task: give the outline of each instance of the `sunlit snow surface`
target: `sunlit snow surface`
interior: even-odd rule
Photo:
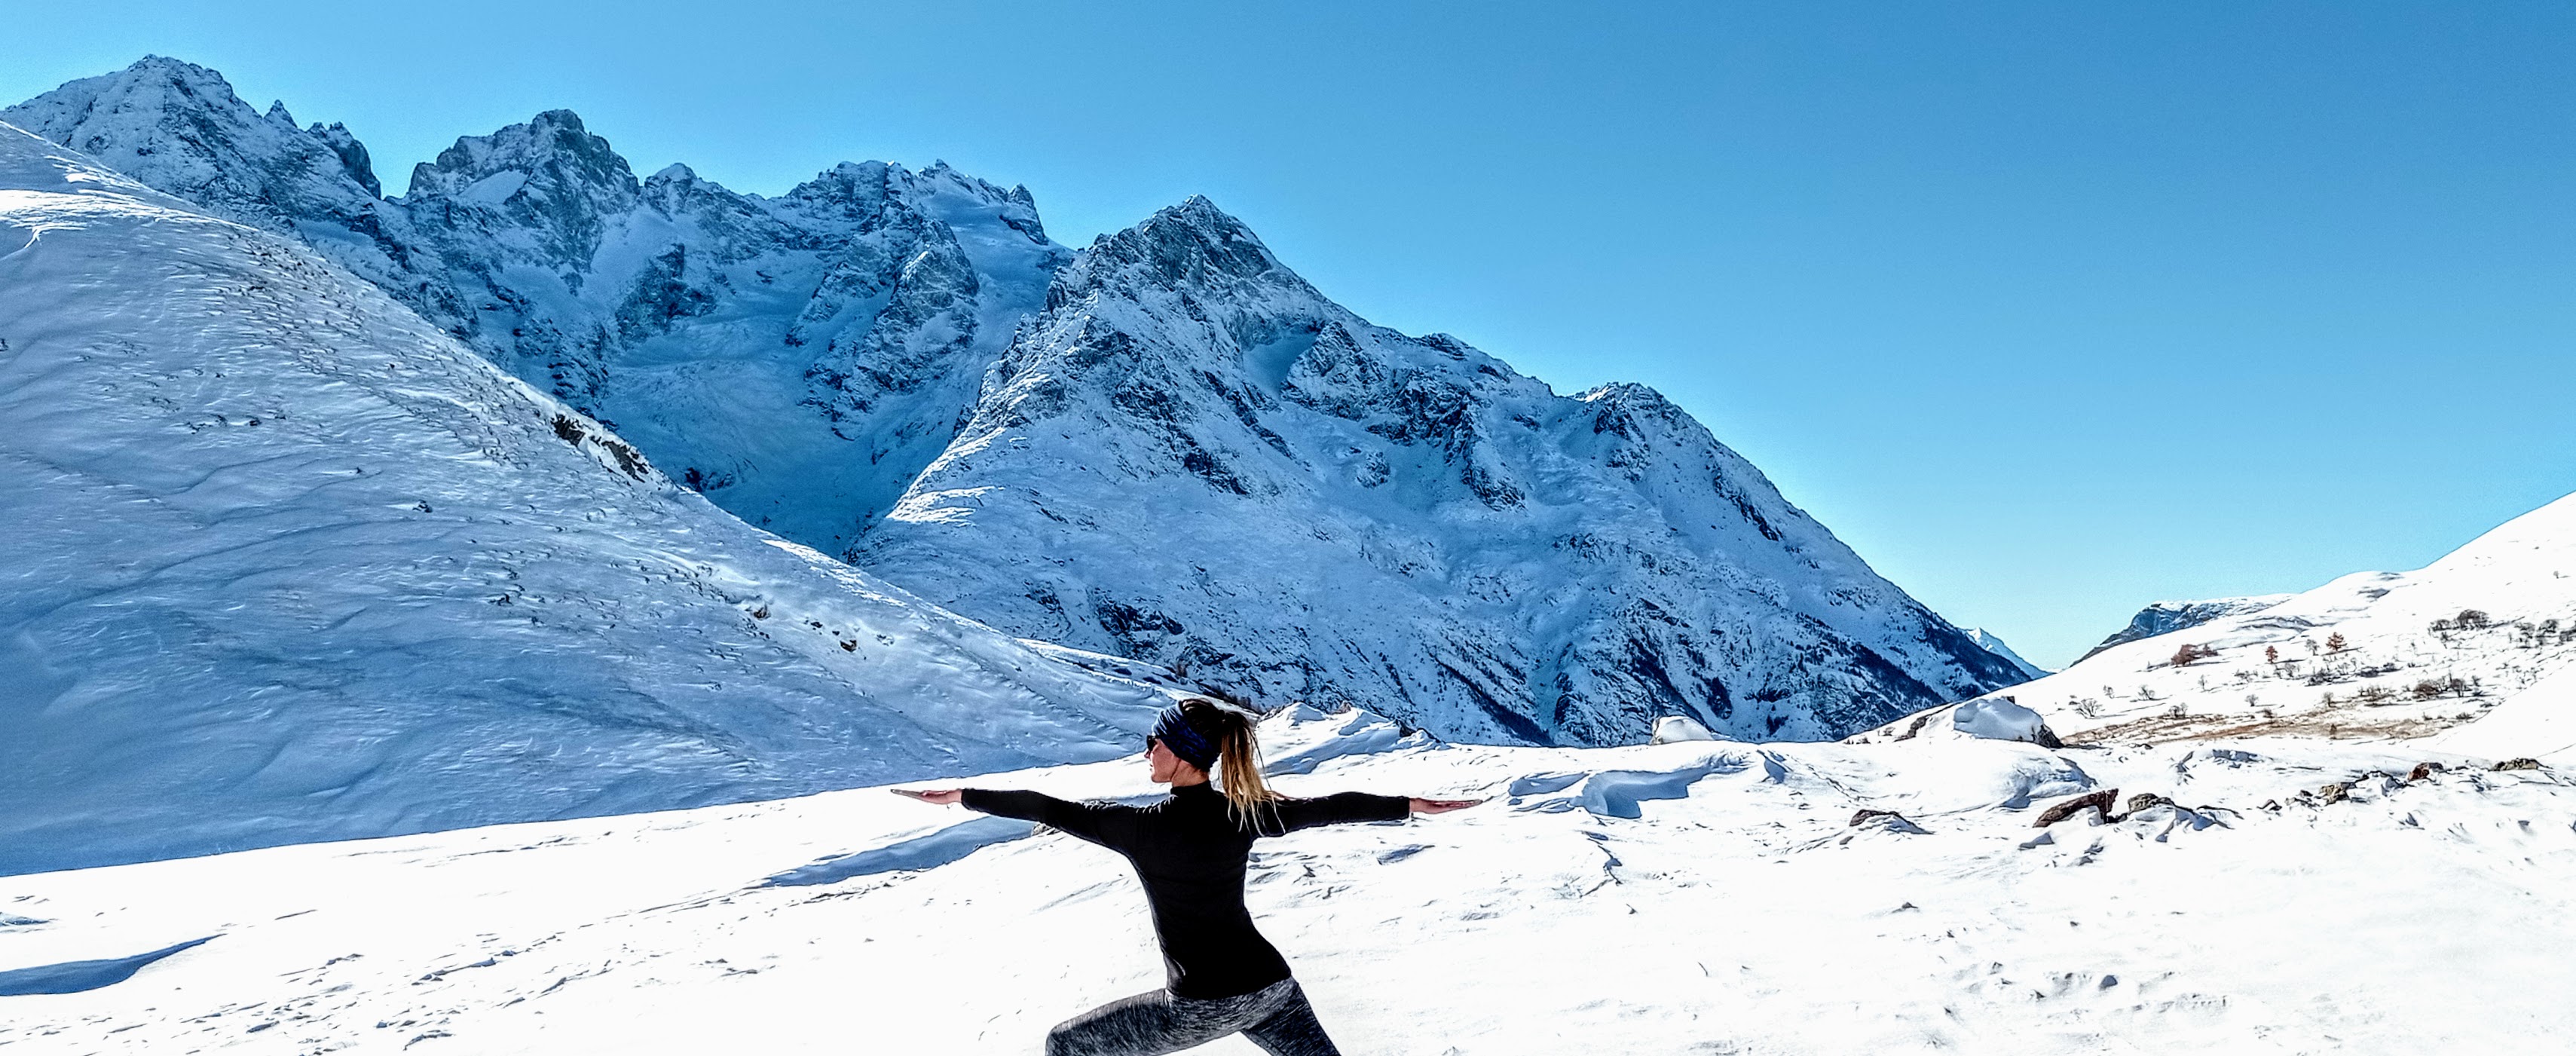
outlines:
[[[2433,1043],[2513,1051],[2567,1029],[2576,985],[2576,793],[2556,771],[2451,770],[2406,782],[2423,751],[2308,740],[2052,752],[2017,743],[1934,736],[1896,744],[1754,746],[1717,742],[1606,749],[1444,748],[1367,717],[1297,711],[1266,725],[1274,756],[1321,760],[1284,789],[1497,796],[1459,814],[1305,832],[1257,846],[1249,900],[1347,1051],[1396,1053],[2393,1052]],[[1140,893],[1121,860],[1069,838],[859,789],[779,802],[326,845],[1,880],[0,971],[137,954],[212,935],[119,983],[75,994],[0,998],[0,1044],[30,1052],[524,1051],[1033,1053],[1054,1021],[1160,980]],[[1148,794],[1140,760],[1132,759],[980,777],[972,783],[1090,797]],[[965,853],[916,870],[866,871],[832,883],[768,884],[771,876],[960,831]],[[2110,786],[2178,799],[2105,826],[2084,815],[2037,836],[2031,820],[2054,797]],[[2331,782],[2352,782],[2348,800],[2308,806],[2291,797]],[[1609,816],[1605,780],[1637,794],[1634,819]],[[1851,824],[1860,808],[1904,816]],[[1252,1053],[1233,1039],[1197,1051]]]
[[[2277,734],[2369,739],[2440,737],[2435,745],[2496,761],[2522,757],[2576,759],[2576,495],[2569,495],[2497,527],[2420,570],[2353,573],[2301,594],[2249,600],[2262,603],[2190,627],[2107,647],[2064,670],[1989,695],[2036,709],[2058,736],[2093,743],[2222,739]],[[1861,736],[1872,741],[1900,735],[1924,717],[1916,715]],[[1926,725],[1948,726],[1947,712],[1929,715]]]
[[[0,873],[125,862],[285,843],[762,799],[889,780],[1107,757],[1130,750],[1163,698],[1145,683],[1080,667],[918,600],[859,571],[745,526],[642,464],[622,441],[502,372],[386,297],[283,238],[212,218],[15,128],[0,128],[0,580]]]

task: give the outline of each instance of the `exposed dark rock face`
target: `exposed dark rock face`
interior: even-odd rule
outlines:
[[[2100,821],[2107,823],[2115,819],[2114,808],[2118,801],[2118,789],[2103,789],[2056,803],[2045,809],[2034,822],[2034,827],[2047,828],[2077,815],[2086,810],[2095,811]]]

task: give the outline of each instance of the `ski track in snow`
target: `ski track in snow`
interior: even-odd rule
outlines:
[[[1952,737],[1878,745],[1697,743],[1593,749],[1455,747],[1381,737],[1387,723],[1298,709],[1266,724],[1274,757],[1361,743],[1280,784],[1292,794],[1347,790],[1499,797],[1454,815],[1313,831],[1257,845],[1248,898],[1346,1050],[1419,1053],[2386,1052],[2459,1045],[2517,1051],[2568,1027],[2576,964],[2576,790],[2553,769],[2494,772],[2414,746],[2301,740],[2065,750]],[[694,811],[501,827],[0,879],[0,908],[20,920],[0,945],[0,971],[103,958],[221,932],[101,989],[5,999],[0,1043],[26,1052],[629,1051],[1029,1053],[1061,1018],[1160,982],[1140,893],[1122,861],[1099,848],[999,820],[860,790]],[[1133,758],[978,778],[973,784],[1098,798],[1143,793],[1142,762]],[[2106,824],[2089,813],[2037,832],[2031,774],[2060,775],[2051,795],[2110,788],[2175,798]],[[2294,798],[2331,782],[2350,785],[2341,802]],[[2402,776],[2427,759],[2452,764],[2423,781]],[[1252,1053],[1233,1039],[1194,1052]],[[1855,825],[1858,809],[1899,812]]]

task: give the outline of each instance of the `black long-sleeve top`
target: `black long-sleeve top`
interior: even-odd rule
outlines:
[[[1407,798],[1348,792],[1312,799],[1283,799],[1258,807],[1252,831],[1238,824],[1221,792],[1204,783],[1177,787],[1167,799],[1143,806],[1070,802],[1030,791],[964,790],[960,803],[977,811],[1040,823],[1120,853],[1130,861],[1143,885],[1167,968],[1167,987],[1175,996],[1197,999],[1223,998],[1254,992],[1291,976],[1284,958],[1256,930],[1243,898],[1249,851],[1255,839],[1326,824],[1402,820],[1410,815]]]

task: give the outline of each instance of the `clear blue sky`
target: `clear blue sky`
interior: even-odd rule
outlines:
[[[302,120],[344,121],[373,149],[390,190],[452,138],[570,106],[645,172],[677,160],[737,189],[776,193],[839,159],[938,160],[1034,192],[1052,233],[1076,246],[1195,192],[1239,215],[1322,290],[1384,325],[1457,334],[1569,392],[1607,380],[1645,381],[1691,410],[1894,580],[1955,621],[1993,629],[2039,662],[2062,663],[2152,599],[2305,589],[2350,570],[2411,567],[2576,487],[2576,6],[2525,3],[1527,4],[623,3],[588,12],[480,1],[415,5],[297,3],[20,5],[0,41],[0,96],[13,100],[159,52],[219,68],[257,105],[282,97]]]

